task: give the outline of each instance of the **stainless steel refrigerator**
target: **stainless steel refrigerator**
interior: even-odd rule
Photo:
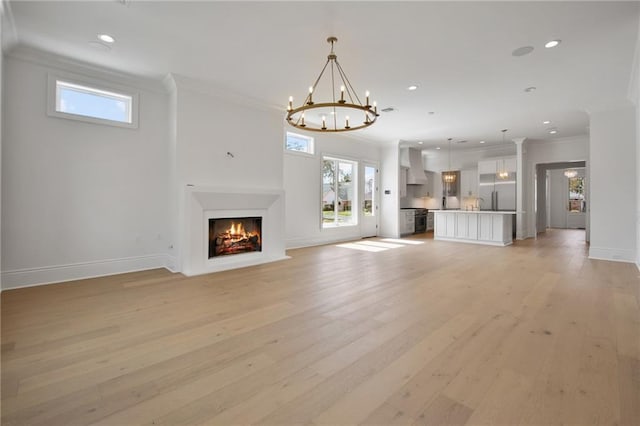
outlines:
[[[516,177],[515,173],[510,173],[508,178],[504,179],[500,179],[493,173],[489,174],[481,174],[479,177],[480,210],[495,211],[516,211]]]

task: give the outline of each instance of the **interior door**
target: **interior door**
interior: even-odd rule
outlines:
[[[364,162],[363,165],[363,170],[361,174],[362,180],[360,187],[362,188],[361,219],[361,237],[368,237],[377,236],[379,209],[379,174],[377,164]]]

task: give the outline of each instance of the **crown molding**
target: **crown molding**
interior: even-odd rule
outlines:
[[[2,33],[2,44],[1,48],[4,53],[8,52],[18,44],[18,34],[10,2],[7,0],[3,0],[0,4],[0,18],[2,21],[2,25],[0,29]]]
[[[152,78],[133,75],[67,57],[24,44],[18,44],[7,53],[7,57],[66,72],[85,75],[93,78],[105,80],[115,84],[125,85],[147,90],[153,92],[166,94],[167,91],[162,81]]]

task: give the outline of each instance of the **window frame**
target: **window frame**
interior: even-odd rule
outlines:
[[[306,156],[309,157],[315,157],[315,140],[312,136],[308,136],[293,132],[285,131],[284,145],[283,147],[285,152],[289,154]],[[307,140],[311,149],[311,152],[301,151],[289,149],[287,144],[289,135],[290,135]]]
[[[47,103],[47,115],[53,117],[62,118],[94,124],[105,125],[124,128],[137,129],[139,120],[139,94],[135,91],[126,87],[110,84],[105,84],[92,79],[80,78],[73,76],[54,74],[48,74]],[[106,92],[131,98],[130,107],[130,111],[131,123],[88,116],[58,111],[58,82],[80,86],[98,92]]]
[[[320,226],[321,230],[342,228],[349,227],[355,227],[359,226],[360,219],[359,204],[359,181],[358,181],[360,162],[357,160],[345,157],[327,154],[320,155],[320,205]],[[353,198],[351,201],[351,221],[348,223],[341,223],[334,219],[334,221],[330,223],[324,221],[324,205],[323,201],[324,191],[324,167],[323,165],[326,160],[334,161],[338,163],[338,168],[340,162],[346,163],[350,163],[353,171],[353,175],[350,182],[353,184],[352,193]],[[335,211],[335,199],[334,201],[334,213]],[[336,199],[338,197],[336,193]]]

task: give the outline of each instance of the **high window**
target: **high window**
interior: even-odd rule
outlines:
[[[294,133],[286,132],[285,148],[287,151],[301,153],[310,154],[314,154],[314,139],[311,137],[300,135]]]
[[[49,115],[100,124],[105,124],[123,127],[137,127],[137,95],[130,93],[125,93],[91,85],[72,81],[68,79],[59,79],[52,76],[49,81],[51,94],[48,111]]]
[[[322,164],[322,221],[323,227],[330,227],[350,225],[357,225],[357,218],[353,206],[357,205],[355,197],[357,192],[356,180],[357,163],[352,161],[341,159],[328,157],[324,157]]]

